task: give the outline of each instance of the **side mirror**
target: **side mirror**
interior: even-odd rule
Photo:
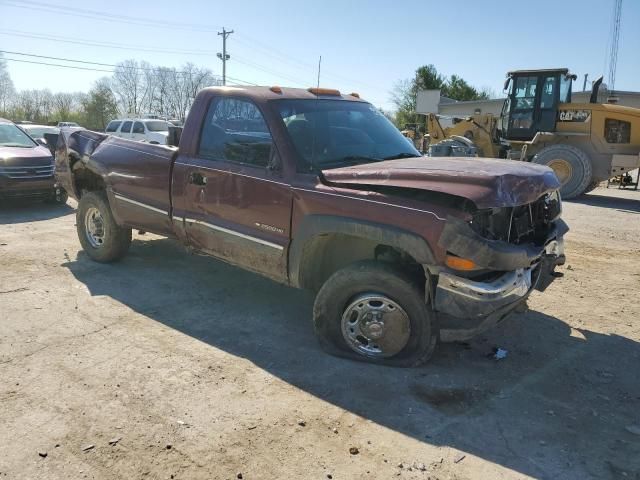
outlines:
[[[511,77],[508,77],[505,81],[503,88],[503,91],[506,92],[508,90],[510,82],[511,82]]]
[[[47,147],[48,149],[48,145],[46,140],[42,138],[35,138],[36,142],[41,146]]]

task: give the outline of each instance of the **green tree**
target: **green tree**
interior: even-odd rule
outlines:
[[[415,75],[413,89],[414,87],[416,95],[419,90],[440,89],[444,88],[447,82],[446,77],[438,73],[438,72],[434,65],[431,64],[417,68]]]
[[[104,78],[98,81],[90,91],[87,97],[83,102],[83,106],[85,115],[84,121],[84,125],[87,129],[104,131],[108,122],[117,117],[118,111],[116,99],[109,85],[108,79]]]
[[[396,107],[395,124],[402,129],[406,123],[419,123],[422,119],[415,113],[416,107],[417,95],[419,91],[437,89],[441,90],[441,95],[459,101],[486,99],[490,97],[485,90],[479,90],[471,86],[462,78],[454,74],[448,78],[438,72],[433,64],[418,67],[413,78],[408,80],[403,80],[396,83],[392,92],[392,101]]]
[[[464,101],[488,99],[489,98],[486,92],[480,91],[470,85],[462,78],[456,75],[451,75],[451,76],[444,86],[441,93],[445,96],[460,101]]]

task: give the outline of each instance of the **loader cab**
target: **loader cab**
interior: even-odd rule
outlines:
[[[502,115],[502,137],[508,140],[530,141],[539,132],[555,132],[556,124],[559,103],[571,103],[571,91],[572,81],[577,77],[569,73],[568,69],[552,69],[548,70],[525,70],[509,72],[505,84],[504,89],[508,94],[503,106]]]

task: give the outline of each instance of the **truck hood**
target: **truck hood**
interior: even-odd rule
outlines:
[[[0,166],[10,167],[11,166],[39,166],[52,162],[53,158],[50,152],[46,147],[38,146],[31,148],[9,147],[4,147],[0,146]]]
[[[412,158],[371,163],[362,165],[332,169],[322,171],[324,179],[330,184],[349,186],[383,186],[407,188],[445,193],[472,200],[478,208],[508,207],[530,203],[546,193],[560,188],[560,183],[552,170],[546,166],[511,160],[465,157],[418,157]]]

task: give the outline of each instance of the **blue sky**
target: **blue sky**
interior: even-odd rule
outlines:
[[[228,1],[182,0],[178,2],[103,0],[0,0],[0,50],[67,58],[112,64],[130,58],[166,66],[178,66],[188,61],[210,68],[216,74],[221,74],[221,63],[214,54],[221,50],[221,39],[215,32],[223,26],[236,32],[227,41],[232,58],[227,67],[228,76],[255,83],[308,87],[316,83],[318,57],[322,55],[321,85],[348,92],[356,91],[376,105],[391,109],[390,92],[396,81],[410,77],[418,66],[432,62],[443,74],[458,74],[475,86],[489,87],[500,94],[505,72],[512,69],[567,66],[579,76],[579,85],[585,72],[592,79],[604,72],[613,5],[613,0],[453,1],[392,2],[379,0],[306,2],[302,1]],[[54,91],[88,90],[96,79],[109,73],[65,69],[8,61],[8,67],[17,89],[48,88]],[[640,91],[640,0],[624,0],[616,88]],[[134,50],[57,42],[28,35],[55,36],[74,41],[125,45]],[[88,11],[106,12],[114,16],[141,17],[157,23],[147,26],[123,17],[96,18]],[[81,13],[85,16],[66,15],[59,12]],[[5,58],[30,58],[7,54]],[[173,50],[165,53],[143,50]]]

